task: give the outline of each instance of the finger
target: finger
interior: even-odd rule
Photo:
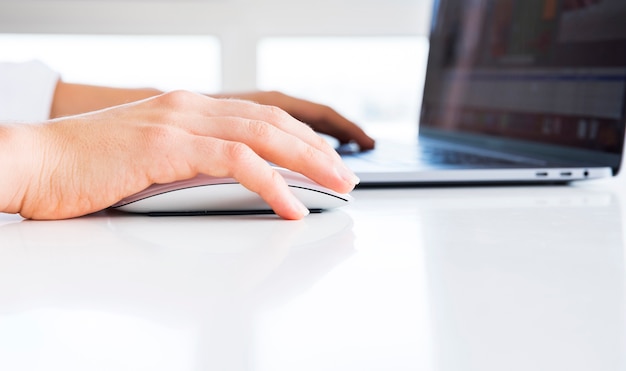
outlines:
[[[340,161],[335,156],[331,156],[293,135],[279,129],[272,125],[262,121],[248,120],[237,118],[222,118],[212,120],[220,123],[211,125],[196,125],[193,129],[194,133],[218,138],[230,141],[242,142],[257,153],[261,157],[278,165],[301,173],[321,184],[342,193],[350,192],[358,182],[358,178]]]
[[[339,159],[334,150],[329,144],[318,135],[315,132],[310,126],[296,119],[280,108],[273,106],[265,106],[243,101],[237,101],[236,104],[242,107],[236,107],[236,112],[240,112],[237,116],[250,119],[262,121],[270,123],[279,129],[295,136],[299,138],[308,144],[329,155]],[[246,108],[253,111],[249,113],[245,113]]]
[[[375,145],[375,140],[369,136],[358,126],[340,116],[339,116],[334,119],[329,120],[317,125],[312,125],[315,130],[332,136],[338,139],[340,143],[344,144],[346,143],[355,142],[362,151],[374,149]]]
[[[232,177],[241,183],[246,188],[258,194],[273,209],[275,213],[283,218],[291,220],[300,219],[308,214],[309,210],[299,201],[291,191],[282,176],[272,169],[270,165],[243,143],[211,138],[196,136],[192,142],[188,156],[194,163],[195,168],[201,173],[218,176],[227,176]]]
[[[374,148],[375,144],[374,139],[368,136],[363,129],[331,108],[326,106],[321,106],[316,110],[320,112],[320,117],[315,121],[308,122],[314,130],[335,137],[342,144],[353,142],[358,143],[360,150],[370,150]]]

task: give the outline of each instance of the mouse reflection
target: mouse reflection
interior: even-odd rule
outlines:
[[[33,324],[33,319],[50,310],[65,317],[76,314],[76,318],[105,318],[102,314],[120,315],[135,324],[147,321],[191,334],[182,337],[196,344],[188,369],[201,370],[209,369],[232,370],[245,369],[246,357],[252,353],[255,313],[263,307],[278,305],[305,290],[353,253],[352,219],[346,213],[337,210],[320,214],[313,214],[301,221],[287,222],[270,215],[217,217],[148,217],[127,215],[110,211],[72,220],[41,222],[27,220],[2,226],[0,230],[0,325],[0,345]],[[34,357],[41,354],[43,348],[54,348],[55,344],[34,344],[26,342],[20,351]],[[167,362],[154,367],[166,368]],[[123,333],[114,336],[124,337]]]

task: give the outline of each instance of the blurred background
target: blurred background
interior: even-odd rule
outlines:
[[[206,93],[275,90],[329,105],[361,125],[387,126],[396,123],[413,123],[417,120],[428,46],[431,0],[167,0],[0,0],[0,61],[40,60],[57,70],[65,81],[131,87],[156,87],[164,90],[185,89]]]

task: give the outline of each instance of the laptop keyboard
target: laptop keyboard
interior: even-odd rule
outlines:
[[[487,166],[502,165],[509,165],[521,163],[518,161],[514,161],[509,159],[499,158],[478,154],[465,152],[444,148],[426,147],[419,151],[418,161],[439,165],[483,165]]]
[[[527,165],[538,165],[538,161],[515,156],[503,156],[489,155],[486,150],[485,153],[474,152],[457,149],[450,146],[428,145],[424,143],[420,146],[410,145],[404,145],[401,143],[395,143],[392,145],[384,145],[379,148],[372,151],[346,155],[351,157],[355,157],[366,162],[391,168],[416,167],[462,167],[466,166],[475,167],[511,167]]]

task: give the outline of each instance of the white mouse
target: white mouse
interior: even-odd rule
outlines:
[[[128,197],[111,206],[111,208],[127,212],[155,215],[183,215],[265,213],[272,213],[270,206],[257,194],[242,186],[237,180],[227,177],[215,177],[204,175],[199,175],[191,179],[164,184],[155,184],[142,191]],[[322,186],[306,177],[298,173],[282,168],[273,168],[281,174],[296,197],[312,212],[318,212],[343,206],[353,201],[352,195],[338,193]]]

